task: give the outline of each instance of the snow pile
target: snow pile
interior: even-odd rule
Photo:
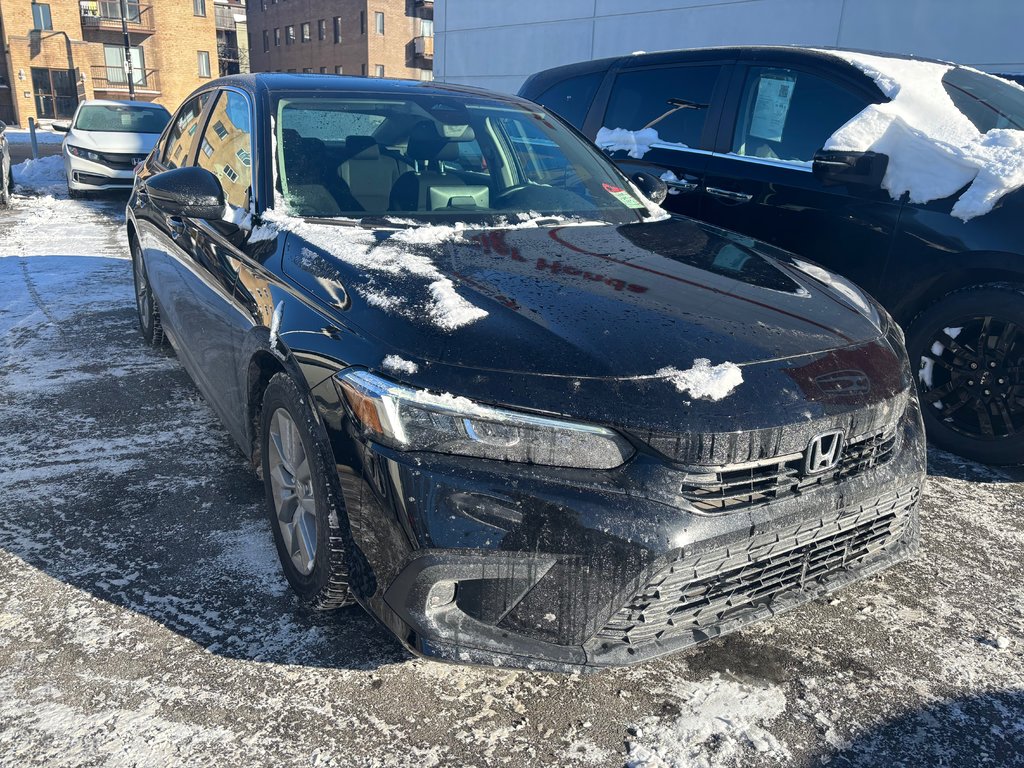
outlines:
[[[640,159],[656,144],[669,147],[688,148],[685,144],[662,141],[656,129],[652,128],[646,128],[636,131],[620,128],[611,128],[603,127],[599,129],[594,143],[601,149],[607,152],[622,151],[627,151],[629,157]]]
[[[266,226],[295,233],[324,252],[344,262],[369,272],[378,272],[392,278],[411,276],[429,281],[430,302],[423,308],[431,321],[445,331],[451,331],[486,317],[488,313],[459,295],[452,280],[443,275],[424,251],[433,248],[440,249],[445,243],[461,241],[465,224],[450,226],[424,226],[395,232],[382,242],[372,230],[332,224],[321,224],[299,219],[271,210],[264,214],[264,225],[256,229],[261,239],[266,239]],[[404,305],[404,296],[371,289],[368,293],[361,293],[369,304],[399,312]],[[302,254],[304,264],[318,259],[321,255],[304,248]]]
[[[693,398],[719,401],[730,395],[743,381],[742,371],[735,363],[727,362],[713,366],[708,359],[702,358],[694,361],[693,367],[685,371],[670,367],[661,368],[654,376],[669,380],[680,393],[689,393]]]
[[[40,192],[51,192],[66,187],[66,178],[63,157],[60,155],[56,155],[26,160],[12,167],[12,175],[15,183]]]
[[[895,59],[848,52],[824,51],[850,63],[872,78],[891,102],[869,106],[839,129],[825,144],[825,150],[880,152],[889,156],[889,164],[882,185],[896,200],[907,192],[912,203],[924,203],[951,196],[970,184],[952,208],[951,214],[965,221],[989,212],[1002,197],[1024,185],[1024,131],[1011,129],[993,129],[984,134],[955,106],[941,80],[953,65],[921,61]]]
[[[628,744],[629,752],[627,768],[663,768],[667,766],[707,767],[728,764],[744,764],[753,752],[781,761],[790,759],[790,753],[780,741],[762,726],[784,714],[787,699],[780,688],[761,688],[722,679],[717,673],[706,680],[698,682],[679,681],[667,693],[675,699],[680,711],[672,721],[655,717],[647,718],[635,728],[636,739]]]
[[[395,355],[387,355],[383,361],[383,369],[398,373],[404,373],[410,375],[417,373],[420,367],[415,363]]]

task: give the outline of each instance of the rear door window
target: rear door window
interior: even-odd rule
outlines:
[[[731,149],[732,154],[809,166],[815,154],[837,130],[866,107],[869,102],[835,82],[798,70],[786,68],[753,67],[748,71],[738,110],[738,117]]]
[[[534,100],[546,107],[577,128],[581,128],[587,115],[592,101],[605,75],[603,71],[581,75],[563,80],[550,87]]]
[[[663,67],[625,71],[617,76],[602,125],[608,129],[624,129],[633,133],[652,128],[657,132],[657,141],[699,148],[707,119],[715,86],[721,70],[721,65]]]
[[[174,123],[165,142],[162,164],[171,169],[177,168],[187,163],[193,139],[199,127],[199,121],[205,107],[212,95],[208,90],[185,103],[178,112],[174,119]]]

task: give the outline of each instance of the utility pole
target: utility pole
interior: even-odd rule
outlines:
[[[124,42],[124,66],[127,79],[130,100],[135,101],[136,97],[133,68],[132,63],[132,55],[130,37],[128,29],[128,21],[127,17],[128,7],[127,0],[119,0],[120,7],[121,23]]]

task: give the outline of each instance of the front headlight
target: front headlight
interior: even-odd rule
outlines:
[[[95,162],[99,162],[101,158],[98,153],[88,150],[69,144],[68,143],[67,148],[70,154],[74,156],[79,157]]]
[[[396,450],[436,452],[505,461],[574,468],[609,469],[620,466],[633,454],[633,447],[616,432],[602,427],[564,421],[480,405],[468,399],[447,394],[435,394],[402,386],[362,370],[341,372],[336,379],[354,415],[369,437]]]

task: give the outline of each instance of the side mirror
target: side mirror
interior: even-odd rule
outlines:
[[[668,186],[663,180],[652,174],[645,172],[637,172],[631,176],[631,180],[637,187],[641,193],[655,204],[659,205],[667,199],[668,191]]]
[[[50,127],[57,132],[66,133],[70,132],[71,126],[70,122],[66,121],[62,121],[58,122],[53,122]]]
[[[0,134],[4,133],[7,127],[6,124],[2,121],[0,121]]]
[[[169,215],[208,220],[218,220],[222,218],[225,206],[223,190],[217,178],[208,170],[197,167],[183,167],[154,175],[145,181],[145,192],[155,206],[161,211]]]
[[[814,154],[812,168],[814,177],[826,185],[843,184],[852,184],[880,188],[889,162],[888,155],[872,152],[857,152],[826,150],[820,150]]]

